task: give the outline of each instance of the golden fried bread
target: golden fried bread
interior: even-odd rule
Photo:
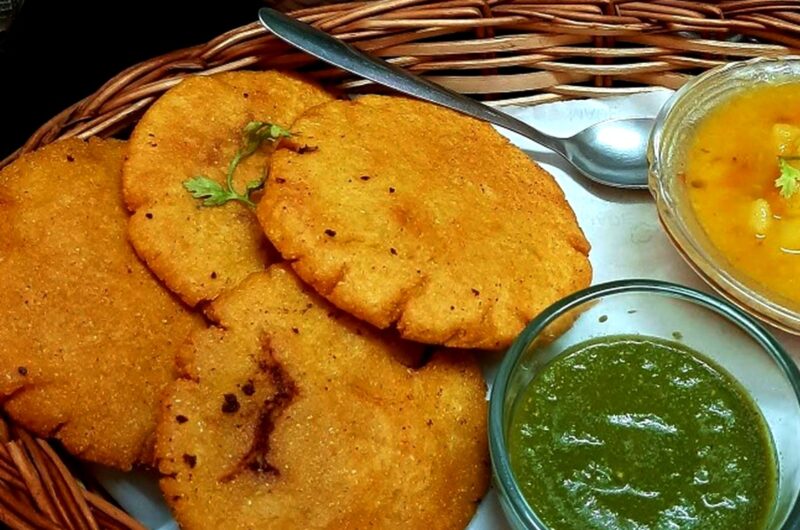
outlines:
[[[590,283],[589,245],[555,179],[489,125],[433,105],[397,97],[366,96],[353,101],[336,101],[309,110],[292,125],[306,147],[282,143],[273,157],[269,178],[257,213],[268,238],[302,278],[335,305],[380,328],[395,325],[403,337],[421,342],[458,347],[497,349],[507,347],[528,321],[554,301]]]
[[[229,163],[241,145],[242,130],[250,121],[263,121],[289,127],[296,117],[307,108],[331,100],[332,96],[318,87],[292,75],[276,72],[230,72],[207,77],[190,77],[165,93],[142,117],[131,136],[128,159],[124,166],[124,189],[127,205],[133,212],[129,227],[131,241],[139,254],[160,279],[190,305],[213,299],[222,292],[236,285],[251,272],[262,270],[270,261],[268,245],[250,208],[239,202],[230,202],[220,207],[205,207],[188,193],[182,183],[200,175],[223,183]],[[240,165],[235,174],[235,187],[241,191],[248,182],[260,180],[263,176],[272,147],[268,142]]]
[[[407,368],[396,359],[418,357],[420,346],[386,335],[334,308],[300,282],[287,265],[276,265],[250,276],[237,288],[216,299],[209,311],[217,326],[196,334],[182,359],[183,375],[166,399],[159,424],[157,448],[165,498],[183,529],[278,529],[407,528],[464,529],[488,485],[485,384],[474,357],[464,352],[438,352],[420,369]]]
[[[5,409],[15,421],[42,436],[56,436],[68,451],[83,458],[124,469],[137,462],[151,462],[153,435],[161,393],[175,375],[175,354],[190,332],[204,326],[201,321],[160,285],[140,261],[126,239],[127,214],[121,195],[121,169],[125,148],[124,142],[112,140],[63,140],[21,158],[0,172],[0,301],[0,391]]]

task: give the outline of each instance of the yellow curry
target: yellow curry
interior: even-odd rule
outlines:
[[[685,177],[692,205],[701,224],[713,243],[728,259],[732,265],[772,291],[796,301],[800,301],[800,83],[754,88],[737,95],[717,108],[699,125],[689,151]]]

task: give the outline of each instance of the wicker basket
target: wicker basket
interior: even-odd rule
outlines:
[[[333,4],[296,11],[291,14],[364,49],[461,92],[470,93],[498,104],[533,104],[577,97],[594,97],[643,91],[656,87],[677,88],[694,74],[728,61],[757,56],[794,54],[800,50],[800,0],[739,0],[712,2],[677,0],[577,0],[561,2],[554,0],[382,0]],[[173,52],[132,67],[120,73],[93,94],[50,119],[20,149],[0,163],[0,168],[21,153],[65,136],[113,135],[133,123],[160,94],[187,76],[250,68],[300,69],[327,83],[339,84],[350,91],[362,88],[367,82],[348,79],[342,72],[316,64],[312,58],[292,50],[255,23],[228,32],[206,44]]]
[[[693,75],[725,62],[751,57],[796,54],[800,48],[800,0],[739,0],[707,2],[680,0],[637,1],[633,0],[384,0],[333,4],[296,11],[291,14],[379,56],[461,92],[472,94],[493,104],[534,104],[570,98],[605,96],[645,91],[660,87],[677,88]],[[276,40],[255,23],[227,32],[206,44],[170,53],[124,70],[91,95],[49,120],[17,151],[0,163],[0,168],[25,152],[64,137],[123,134],[159,95],[189,75],[205,75],[228,70],[276,68],[301,70],[327,84],[353,91],[375,88],[319,63]],[[87,528],[143,528],[100,496],[84,489],[48,444],[0,421],[0,520],[15,529]]]

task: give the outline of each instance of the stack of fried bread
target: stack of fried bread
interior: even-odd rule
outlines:
[[[68,453],[125,470],[137,465],[161,472],[161,489],[180,526],[187,529],[224,528],[416,528],[459,529],[468,524],[488,486],[486,385],[480,369],[480,351],[505,349],[530,319],[552,302],[590,283],[589,246],[555,180],[488,125],[426,103],[386,95],[344,100],[295,75],[277,72],[235,72],[186,79],[163,95],[142,117],[127,140],[62,140],[24,156],[0,172],[0,392],[7,415],[37,434],[58,439]]]

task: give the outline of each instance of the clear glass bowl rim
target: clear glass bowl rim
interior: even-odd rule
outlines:
[[[741,61],[734,61],[711,69],[691,79],[677,90],[662,107],[658,114],[649,140],[647,156],[650,166],[648,180],[648,187],[655,201],[659,219],[677,251],[696,273],[715,290],[731,302],[741,307],[761,320],[790,333],[800,336],[800,313],[787,305],[788,301],[780,302],[772,299],[767,291],[749,287],[736,271],[725,264],[713,259],[709,252],[692,234],[670,200],[669,180],[662,167],[662,152],[664,148],[664,136],[667,122],[674,109],[699,86],[714,82],[721,82],[739,70],[762,66],[766,68],[783,63],[795,63],[800,65],[800,55],[776,56],[763,56]]]
[[[741,329],[764,349],[779,367],[792,386],[796,399],[800,403],[800,370],[782,346],[766,329],[743,310],[723,299],[692,288],[665,281],[644,279],[629,279],[608,282],[589,287],[564,298],[547,308],[530,322],[509,348],[494,379],[490,395],[488,426],[490,457],[495,475],[495,483],[501,498],[528,528],[538,530],[549,530],[526,501],[515,480],[506,449],[506,438],[503,426],[503,410],[507,387],[511,376],[527,347],[551,322],[568,311],[594,300],[613,295],[637,293],[669,296],[693,303],[715,313]],[[795,530],[800,528],[800,495],[797,496],[781,530]]]

